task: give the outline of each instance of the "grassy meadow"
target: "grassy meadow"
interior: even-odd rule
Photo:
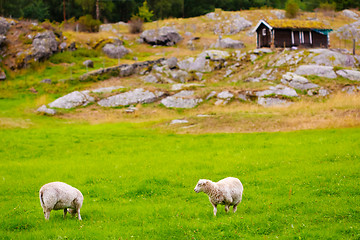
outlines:
[[[181,135],[144,129],[140,124],[76,124],[24,129],[18,128],[0,130],[0,209],[2,213],[0,220],[0,235],[2,239],[272,239],[360,239],[360,191],[359,187],[360,173],[360,129],[317,130],[276,133],[222,134]],[[63,181],[80,189],[85,198],[81,213],[83,222],[69,216],[63,220],[62,211],[52,211],[48,223],[44,219],[37,192],[43,184],[52,181]],[[219,206],[217,218],[213,216],[212,208],[205,193],[196,194],[193,190],[199,178],[205,178],[217,181],[228,176],[238,177],[244,185],[243,201],[235,214],[231,212],[226,214],[223,206]]]

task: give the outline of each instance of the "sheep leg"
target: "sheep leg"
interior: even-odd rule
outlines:
[[[216,216],[217,210],[217,205],[212,203],[211,203],[213,206],[213,210],[214,216]]]
[[[64,208],[63,218],[65,219],[66,215],[68,211],[67,208]]]
[[[80,213],[80,208],[78,208],[76,212],[77,212],[78,219],[81,220],[82,220]]]
[[[239,204],[235,204],[233,207],[233,212],[235,213],[237,210],[237,205]]]
[[[227,214],[229,210],[229,205],[225,205],[225,210]]]

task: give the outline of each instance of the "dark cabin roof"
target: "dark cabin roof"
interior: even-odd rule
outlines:
[[[325,30],[332,30],[329,28],[323,23],[319,21],[302,20],[284,19],[278,19],[274,20],[270,20],[266,21],[264,20],[260,20],[256,27],[254,29],[255,32],[262,23],[268,27],[270,29],[274,29],[272,28],[279,29],[310,29]]]

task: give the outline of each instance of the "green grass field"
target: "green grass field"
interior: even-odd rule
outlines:
[[[0,238],[7,239],[223,239],[360,239],[360,191],[359,187],[360,173],[360,129],[321,130],[284,133],[181,135],[163,133],[153,130],[144,130],[141,126],[132,124],[64,125],[25,129],[6,129],[0,131],[0,208],[2,215],[0,219]],[[63,220],[62,211],[52,211],[48,223],[44,219],[37,192],[43,184],[52,181],[63,181],[81,190],[85,198],[81,213],[83,222],[69,216]],[[243,200],[235,214],[231,212],[226,214],[222,205],[218,209],[218,215],[214,217],[208,197],[203,193],[196,194],[193,190],[199,178],[205,178],[216,181],[229,176],[239,177],[244,186]]]

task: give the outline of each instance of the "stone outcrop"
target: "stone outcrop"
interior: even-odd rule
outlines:
[[[360,81],[360,72],[355,70],[351,70],[343,69],[344,70],[340,70],[336,71],[336,74],[343,77],[353,81]]]
[[[128,92],[117,94],[117,95],[106,98],[99,101],[98,104],[103,107],[127,106],[136,104],[141,103],[149,103],[153,102],[157,100],[165,94],[162,92],[151,92],[147,90],[141,89],[143,88],[139,88]]]
[[[302,90],[306,90],[316,88],[320,87],[319,86],[310,82],[304,77],[303,77],[291,72],[287,72],[287,73],[283,75],[281,81],[282,83],[290,86],[296,89]]]
[[[160,58],[160,59],[152,61],[138,62],[128,65],[130,64],[124,64],[116,66],[101,69],[89,72],[79,77],[80,80],[83,81],[89,78],[89,77],[96,76],[109,73],[118,73],[120,77],[130,76],[134,74],[138,73],[145,68],[149,68],[149,67],[160,63],[165,60],[164,58]]]
[[[292,97],[297,97],[298,95],[294,89],[287,87],[283,85],[278,85],[274,87],[270,87],[268,90],[260,91],[256,92],[255,95],[259,97],[261,97],[271,95],[283,96]]]
[[[298,68],[295,72],[296,74],[301,75],[314,75],[322,77],[331,78],[336,78],[337,76],[334,71],[333,68],[334,67],[329,66],[311,65],[302,65],[298,67]]]
[[[129,50],[122,45],[118,46],[120,45],[111,44],[109,43],[104,46],[102,50],[108,57],[116,59],[118,58],[122,58],[124,56],[129,53]]]
[[[32,47],[31,54],[26,58],[31,58],[35,60],[35,61],[39,61],[46,60],[58,50],[58,44],[56,40],[55,34],[51,31],[45,31],[47,32],[38,33],[35,37],[32,43]]]
[[[292,103],[282,99],[277,98],[269,97],[271,98],[266,98],[260,97],[258,100],[258,104],[264,106],[264,107],[281,106],[288,106]]]
[[[85,106],[91,102],[95,102],[95,99],[89,95],[89,91],[84,91],[78,92],[80,91],[75,91],[73,92],[68,94],[64,96],[57,99],[51,103],[50,102],[49,107],[54,108],[69,109],[74,108],[80,106]]]
[[[0,17],[0,35],[6,35],[10,27],[10,23],[5,19],[6,18]]]
[[[48,109],[46,105],[43,105],[37,109],[37,112],[49,115],[54,115],[56,114],[56,110],[49,108]]]
[[[194,91],[188,91],[184,90],[176,94],[165,98],[161,100],[161,102],[165,107],[170,108],[184,108],[188,109],[189,108],[193,108],[203,101],[202,99],[194,97]]]
[[[240,49],[245,47],[244,43],[240,41],[231,39],[229,38],[225,38],[220,40],[218,39],[215,45],[215,48],[225,48],[236,49]]]
[[[147,30],[143,32],[140,36],[140,40],[141,39],[146,43],[152,45],[170,46],[174,45],[180,41],[182,40],[182,39],[181,35],[177,32],[177,30],[171,27],[161,27],[163,28]]]
[[[91,60],[85,60],[83,63],[84,66],[90,68],[94,68],[94,62]]]

